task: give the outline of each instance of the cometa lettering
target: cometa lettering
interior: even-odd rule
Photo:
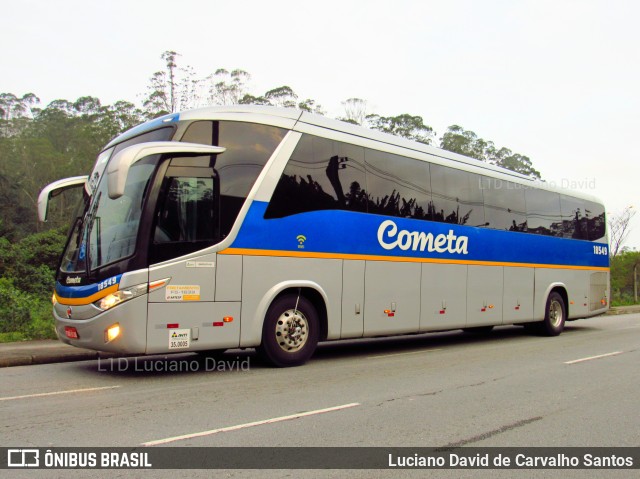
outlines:
[[[449,230],[448,234],[439,234],[434,236],[433,233],[427,233],[420,231],[398,230],[397,225],[391,220],[386,220],[380,224],[377,234],[377,238],[380,245],[387,250],[398,248],[404,251],[410,250],[415,251],[424,251],[441,253],[464,254],[468,254],[468,236],[456,236],[453,230]]]

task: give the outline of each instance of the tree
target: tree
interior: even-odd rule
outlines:
[[[187,66],[180,69],[182,78],[178,92],[179,110],[191,109],[200,106],[200,97],[201,81],[196,78],[196,74],[192,67]]]
[[[143,102],[143,106],[148,117],[152,118],[164,115],[171,112],[171,104],[167,90],[166,73],[159,71],[154,73],[150,79],[150,84],[148,87],[149,94]]]
[[[79,98],[74,102],[72,103],[73,113],[78,115],[82,115],[94,118],[100,114],[102,106],[100,100],[95,97],[85,96]]]
[[[476,135],[473,131],[467,130],[457,125],[450,125],[440,140],[440,148],[482,161],[487,161],[487,149],[494,146],[491,142],[487,142]]]
[[[358,98],[350,98],[342,102],[345,112],[345,116],[339,119],[346,122],[358,125],[364,125],[368,113],[368,106],[366,100]]]
[[[244,70],[236,69],[230,72],[224,69],[217,69],[214,74],[206,77],[205,82],[209,84],[208,91],[208,95],[205,102],[208,105],[214,104],[221,105],[231,105],[240,104],[242,99],[246,97],[246,82],[250,79],[250,75]]]
[[[530,159],[526,156],[513,152],[507,148],[502,148],[496,151],[492,144],[487,150],[488,160],[489,163],[524,175],[536,179],[540,179],[541,177],[540,172],[534,168]]]
[[[384,117],[374,114],[366,115],[366,119],[370,126],[374,129],[416,141],[425,144],[431,144],[431,140],[435,133],[431,127],[424,124],[422,117],[408,114],[403,114],[393,117]]]
[[[446,150],[454,152],[494,165],[517,172],[535,179],[540,179],[541,175],[538,171],[534,169],[531,160],[526,156],[513,152],[507,148],[496,148],[492,141],[487,141],[477,136],[474,132],[457,125],[451,125],[447,130],[440,140],[440,147]]]
[[[324,115],[326,113],[322,109],[322,105],[316,104],[315,100],[311,99],[306,99],[303,101],[298,103],[298,108],[301,110],[320,115]]]
[[[32,93],[28,93],[19,98],[15,94],[9,93],[0,93],[0,112],[2,128],[1,129],[3,136],[9,136],[15,134],[16,130],[19,126],[20,120],[27,118],[33,117],[33,106],[39,103],[40,99]]]
[[[178,53],[174,51],[165,51],[160,57],[165,63],[165,69],[154,73],[150,79],[150,83],[147,89],[147,95],[143,101],[143,105],[147,117],[152,118],[194,107],[198,105],[199,97],[198,92],[201,82],[195,78],[195,73],[191,67],[179,67],[177,61]]]
[[[113,104],[101,108],[101,116],[98,121],[104,127],[106,135],[113,137],[120,133],[129,129],[141,123],[144,119],[143,112],[132,103],[121,100]]]
[[[264,96],[269,102],[273,106],[288,108],[295,108],[297,104],[296,101],[298,97],[292,89],[288,86],[283,86],[272,89],[266,92]]]
[[[168,79],[167,83],[169,96],[169,106],[170,112],[176,112],[178,106],[176,88],[176,71],[177,65],[175,60],[178,55],[175,51],[166,51],[160,56],[166,63],[167,75]]]
[[[85,96],[74,101],[56,100],[43,109],[30,112],[24,110],[23,117],[12,119],[12,133],[8,136],[0,136],[0,214],[3,220],[1,234],[13,241],[43,229],[68,223],[72,210],[80,198],[73,191],[65,192],[52,203],[49,223],[45,226],[37,222],[36,207],[38,193],[43,186],[57,179],[89,172],[99,151],[108,141],[121,132],[139,123],[142,119],[142,112],[131,103],[120,101],[113,105],[103,105],[97,97]],[[3,99],[11,98],[11,94],[4,94]]]
[[[250,105],[248,104],[257,105],[270,105],[270,101],[263,96],[261,96],[257,97],[247,93],[239,100],[239,104],[243,104]]]
[[[624,250],[610,259],[610,275],[611,299],[613,305],[632,304],[636,303],[636,293],[638,286],[637,277],[640,273],[640,252]]]
[[[321,105],[317,104],[315,100],[308,98],[302,101],[298,102],[298,96],[289,86],[281,86],[268,91],[263,95],[257,97],[247,93],[237,102],[240,104],[247,104],[273,106],[288,108],[297,108],[304,111],[321,115],[325,114]]]
[[[15,95],[11,93],[0,93],[0,111],[3,120],[8,121],[12,119],[27,116],[31,116],[31,106],[39,103],[40,99],[32,93],[28,93],[19,98]]]
[[[631,230],[631,222],[637,211],[631,206],[627,206],[622,212],[617,215],[611,215],[609,220],[610,257],[616,257],[622,250],[622,246]]]

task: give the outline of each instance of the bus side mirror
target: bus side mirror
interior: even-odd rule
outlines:
[[[168,154],[188,156],[200,156],[205,155],[220,154],[227,150],[223,147],[191,143],[165,141],[163,142],[150,142],[133,145],[118,152],[109,162],[107,169],[108,193],[110,199],[117,199],[123,195],[129,170],[133,164],[145,157],[158,154]]]
[[[46,222],[48,214],[48,207],[50,199],[58,195],[68,189],[84,186],[89,176],[77,176],[64,179],[58,180],[49,184],[42,189],[38,197],[37,206],[38,204],[38,213],[39,221]]]

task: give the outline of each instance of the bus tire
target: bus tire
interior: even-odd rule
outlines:
[[[558,292],[552,291],[547,299],[545,314],[545,319],[539,324],[540,332],[546,336],[558,336],[563,331],[566,318],[566,306],[563,298]]]
[[[263,326],[262,342],[258,350],[260,356],[273,366],[280,367],[288,367],[301,365],[308,361],[317,347],[319,336],[319,324],[318,313],[310,301],[303,296],[295,294],[287,294],[276,299],[268,309]]]

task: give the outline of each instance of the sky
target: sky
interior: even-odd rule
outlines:
[[[421,116],[441,136],[449,125],[457,124],[496,144],[529,157],[546,181],[601,197],[611,217],[629,206],[640,209],[640,151],[636,146],[640,132],[640,2],[623,0],[324,0],[320,2],[264,0],[111,0],[107,1],[83,0],[1,0],[3,15],[0,42],[2,49],[0,92],[17,94],[36,93],[44,105],[56,99],[74,100],[82,96],[96,96],[106,105],[122,99],[140,104],[152,74],[163,68],[162,53],[168,50],[179,52],[178,63],[191,66],[202,78],[220,68],[245,70],[250,73],[249,91],[255,95],[288,84],[300,97],[315,99],[332,118],[344,115],[342,101],[354,97],[366,99],[370,112],[389,117],[405,113]],[[640,250],[640,213],[633,220],[626,246]]]

